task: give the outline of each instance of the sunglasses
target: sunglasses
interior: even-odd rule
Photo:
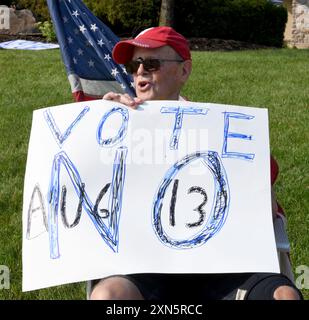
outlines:
[[[160,59],[148,58],[144,59],[140,57],[136,60],[132,60],[125,64],[126,71],[130,74],[132,74],[136,73],[140,65],[142,64],[145,71],[149,72],[153,72],[159,70],[162,62],[183,62],[183,60],[169,59]]]

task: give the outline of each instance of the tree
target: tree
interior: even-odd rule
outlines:
[[[159,24],[161,26],[169,26],[173,27],[174,23],[174,9],[175,1],[173,0],[162,0],[161,2],[161,6]]]

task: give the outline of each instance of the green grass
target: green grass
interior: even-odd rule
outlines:
[[[309,104],[309,50],[277,49],[279,50],[268,50],[233,52],[193,52],[193,73],[182,93],[190,99],[189,100],[269,108],[271,144],[272,153],[280,164],[280,173],[276,188],[279,201],[284,208],[288,218],[288,231],[292,249],[292,261],[295,268],[300,265],[309,265],[308,245],[309,241],[308,229],[309,225],[309,184],[307,171],[309,166],[308,142]],[[72,284],[26,293],[21,292],[22,265],[21,256],[22,240],[21,233],[22,201],[23,183],[32,115],[34,109],[72,102],[69,85],[61,58],[58,50],[35,52],[7,50],[0,50],[0,151],[0,265],[7,265],[10,269],[10,290],[0,290],[0,299],[85,299],[85,284]],[[305,297],[309,298],[308,290],[303,290]]]

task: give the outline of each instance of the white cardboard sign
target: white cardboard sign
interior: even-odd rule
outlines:
[[[271,205],[268,117],[266,109],[181,101],[156,101],[145,103],[136,110],[129,109],[120,104],[109,101],[99,100],[34,110],[25,178],[23,209],[23,290],[28,291],[56,285],[99,278],[114,274],[145,273],[220,273],[243,272],[279,272],[272,222]]]

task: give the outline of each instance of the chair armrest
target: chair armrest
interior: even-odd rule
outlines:
[[[290,245],[287,234],[285,224],[284,217],[278,215],[273,221],[274,225],[274,229],[275,237],[276,242],[277,250],[281,252],[287,252],[287,254],[290,250]]]

